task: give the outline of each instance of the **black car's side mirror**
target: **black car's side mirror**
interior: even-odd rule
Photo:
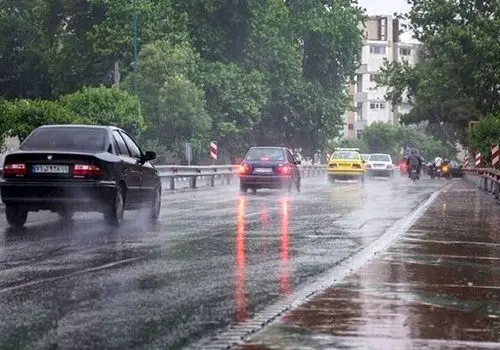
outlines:
[[[156,159],[156,153],[152,151],[146,151],[143,157],[143,161],[146,162]]]

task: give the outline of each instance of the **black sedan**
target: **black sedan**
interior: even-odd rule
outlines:
[[[246,192],[250,188],[254,193],[259,189],[279,189],[286,188],[290,193],[294,184],[298,192],[300,192],[301,180],[300,172],[297,166],[302,162],[295,159],[292,153],[286,147],[252,147],[247,153],[239,169],[240,185],[241,192]]]
[[[6,219],[11,226],[21,227],[25,224],[29,211],[49,210],[58,213],[63,220],[70,220],[76,211],[95,211],[102,212],[107,222],[114,227],[120,226],[123,220],[124,210],[146,208],[150,211],[150,219],[155,220],[159,217],[161,205],[161,182],[157,171],[149,161],[156,158],[155,152],[143,152],[131,136],[119,128],[103,126],[65,125],[53,125],[36,128],[21,144],[19,150],[6,155],[0,184],[2,200],[6,207]]]

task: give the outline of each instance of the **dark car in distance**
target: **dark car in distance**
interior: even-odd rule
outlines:
[[[246,193],[249,188],[255,193],[259,189],[287,189],[290,193],[294,185],[299,193],[301,188],[301,176],[298,167],[300,163],[286,147],[251,147],[242,162],[239,168],[240,187],[240,191]]]
[[[3,173],[0,183],[1,197],[5,207],[6,219],[11,226],[21,227],[25,224],[29,211],[49,210],[58,213],[63,220],[70,220],[76,211],[93,211],[102,212],[108,224],[116,227],[120,226],[123,220],[124,210],[147,208],[152,221],[159,217],[161,205],[161,181],[157,171],[150,161],[156,158],[155,152],[143,152],[131,136],[119,128],[107,126],[73,125],[51,125],[37,128],[22,142],[18,150],[7,154],[4,160]]]

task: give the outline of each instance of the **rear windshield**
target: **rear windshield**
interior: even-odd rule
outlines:
[[[374,154],[370,156],[369,160],[372,161],[387,162],[391,162],[391,159],[389,155],[378,154]]]
[[[339,152],[334,152],[332,156],[332,159],[338,159],[343,160],[341,159],[352,160],[360,160],[360,156],[359,153],[351,151],[337,151]]]
[[[284,161],[286,160],[285,155],[282,149],[276,148],[254,148],[249,151],[246,157],[246,160],[250,161],[261,160],[280,161]]]
[[[106,130],[98,128],[65,127],[63,128],[42,128],[37,130],[26,139],[19,149],[26,150],[45,150],[68,151],[95,152],[105,151],[107,143],[107,134]]]

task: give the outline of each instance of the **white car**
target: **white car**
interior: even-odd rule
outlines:
[[[391,156],[388,154],[371,154],[367,161],[365,165],[367,171],[367,175],[372,176],[393,176],[394,172],[394,167]]]

